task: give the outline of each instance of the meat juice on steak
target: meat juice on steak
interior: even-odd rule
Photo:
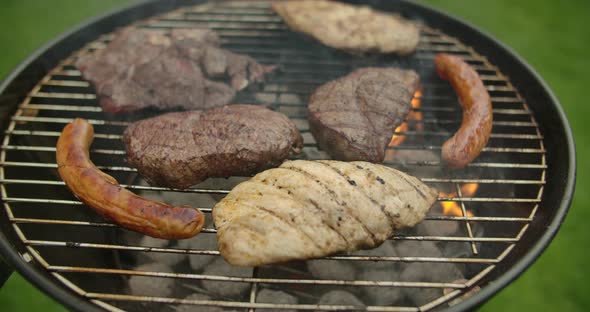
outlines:
[[[238,54],[219,48],[219,39],[216,33],[210,30],[196,29],[174,29],[168,35],[144,29],[129,27],[117,32],[114,38],[106,48],[80,57],[76,63],[84,78],[92,82],[95,87],[103,110],[110,113],[131,112],[149,107],[164,110],[180,107],[186,109],[207,109],[222,106],[231,102],[236,92],[246,87],[253,82],[261,82],[265,74],[274,70],[275,66],[261,65],[248,56]]]
[[[209,177],[226,177],[236,175],[249,175],[279,165],[292,154],[298,153],[302,150],[303,140],[295,124],[284,115],[260,106],[248,105],[230,105],[224,107],[203,111],[173,112],[133,123],[124,132],[123,140],[126,146],[128,162],[137,168],[139,172],[150,184],[178,188],[187,188],[204,180]]]
[[[411,107],[411,100],[419,84],[419,78],[415,71],[392,68],[374,68],[368,67],[355,70],[346,76],[322,85],[312,94],[308,105],[310,129],[321,148],[325,149],[334,159],[347,161],[362,160],[380,164],[384,160],[386,147],[390,141],[395,129],[405,118]]]

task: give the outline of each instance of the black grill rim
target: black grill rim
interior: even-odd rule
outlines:
[[[542,253],[557,233],[567,214],[573,197],[576,178],[576,165],[575,146],[572,131],[564,112],[556,96],[537,72],[516,53],[493,37],[461,19],[426,5],[407,0],[390,1],[370,0],[344,0],[351,3],[366,4],[388,11],[394,10],[411,16],[418,15],[427,20],[430,26],[435,27],[473,47],[508,75],[525,99],[544,99],[540,101],[528,101],[538,120],[547,145],[548,177],[541,208],[545,211],[552,211],[552,215],[538,214],[535,223],[545,223],[544,231],[535,230],[534,223],[521,242],[528,249],[518,255],[518,259],[506,272],[500,264],[491,275],[498,277],[472,297],[448,309],[448,311],[463,311],[477,308],[524,272]],[[67,31],[34,52],[0,83],[0,94],[6,95],[0,98],[0,129],[5,130],[9,119],[27,91],[51,68],[70,53],[82,47],[84,43],[93,40],[101,34],[111,31],[120,26],[185,5],[203,4],[206,0],[183,1],[179,0],[143,0],[90,19]],[[26,252],[25,245],[18,241],[8,222],[1,222],[9,218],[1,218],[0,223],[0,251],[5,260],[38,288],[71,309],[77,311],[102,311],[98,307],[56,282],[49,273],[36,266],[29,265],[17,252]],[[6,216],[3,210],[0,215]]]

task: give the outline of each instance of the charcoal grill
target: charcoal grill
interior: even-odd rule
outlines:
[[[369,4],[381,10],[397,12],[420,23],[422,35],[417,52],[410,56],[352,56],[327,48],[302,35],[292,33],[270,9],[268,0],[228,2],[182,1],[155,1],[138,4],[96,19],[69,32],[30,57],[0,85],[3,138],[0,156],[0,189],[2,198],[0,243],[4,257],[29,280],[73,310],[176,310],[178,305],[213,306],[252,311],[272,309],[313,310],[417,311],[434,309],[465,310],[478,306],[523,272],[548,245],[567,213],[575,184],[575,157],[572,133],[558,101],[535,71],[506,47],[464,22],[419,4],[403,1],[349,1]],[[143,246],[127,238],[130,233],[106,222],[72,196],[57,175],[54,153],[60,130],[75,117],[85,117],[94,125],[97,133],[91,156],[100,168],[117,178],[126,187],[146,196],[205,196],[217,200],[245,177],[221,179],[184,191],[148,186],[126,163],[120,136],[126,124],[140,117],[110,116],[102,113],[93,90],[72,64],[78,55],[103,48],[112,37],[110,33],[118,27],[132,24],[162,32],[177,27],[214,28],[220,35],[225,48],[250,55],[262,63],[279,64],[279,70],[262,86],[241,92],[235,102],[263,104],[288,115],[299,127],[306,141],[302,158],[315,159],[326,158],[309,132],[305,107],[307,98],[316,86],[363,66],[398,66],[418,70],[422,80],[421,106],[412,109],[421,116],[407,121],[409,128],[395,132],[406,141],[389,149],[385,164],[410,172],[445,191],[438,201],[456,203],[460,213],[449,215],[431,212],[422,226],[435,225],[427,231],[415,229],[397,233],[394,244],[416,244],[415,251],[373,254],[365,252],[327,257],[330,264],[352,263],[361,270],[377,263],[399,271],[417,264],[434,272],[452,266],[464,278],[448,275],[414,278],[369,279],[319,278],[310,274],[302,263],[253,269],[247,277],[186,271],[172,272],[134,270],[134,256],[159,253],[219,257],[217,250]],[[492,139],[479,158],[462,171],[447,171],[440,163],[440,145],[460,125],[461,111],[452,88],[434,74],[433,57],[439,51],[459,55],[479,72],[492,98],[494,117]],[[152,283],[171,279],[186,292],[199,290],[199,281],[207,280],[227,284],[246,283],[248,290],[235,298],[212,295],[211,300],[185,299],[177,293],[168,297],[133,294],[127,286],[129,276],[144,276]],[[413,293],[390,305],[317,304],[317,296],[328,289],[341,289],[356,294],[386,289]],[[259,302],[258,293],[266,287],[302,297],[298,303]],[[477,193],[466,195],[464,185],[478,183]],[[210,224],[199,236],[214,235],[215,230]],[[435,232],[450,225],[455,226],[452,234]],[[436,246],[434,254],[421,245],[425,242]],[[421,296],[429,290],[437,296]],[[201,209],[210,213],[212,204]]]

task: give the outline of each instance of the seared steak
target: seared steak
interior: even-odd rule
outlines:
[[[126,146],[128,162],[137,168],[139,172],[150,184],[175,188],[187,188],[204,180],[209,177],[224,177],[236,175],[249,175],[279,165],[292,154],[299,153],[303,143],[302,138],[294,123],[284,115],[260,106],[246,105],[231,105],[207,111],[174,112],[132,123],[124,132],[123,140]]]
[[[130,28],[120,30],[106,48],[81,57],[76,63],[84,78],[92,82],[96,89],[103,111],[113,113],[130,112],[150,107],[164,110],[179,107],[187,109],[207,109],[228,104],[234,97],[236,91],[245,88],[251,82],[260,82],[265,74],[273,70],[275,66],[260,65],[250,57],[233,53],[219,48],[219,39],[214,31],[199,29],[173,29],[169,36],[149,30]]]
[[[392,68],[363,68],[355,71],[346,76],[320,86],[312,95],[308,104],[310,128],[313,135],[321,147],[325,149],[335,159],[348,161],[361,160],[377,163],[384,161],[385,149],[390,141],[395,129],[403,120],[410,110],[412,97],[418,86],[419,78],[415,71]]]
[[[293,30],[308,34],[328,46],[356,53],[361,52],[374,51],[385,53],[409,54],[415,50],[419,40],[419,30],[417,26],[399,16],[376,11],[367,6],[355,6],[334,1],[318,0],[293,0],[289,1],[277,1],[272,4],[273,8]]]

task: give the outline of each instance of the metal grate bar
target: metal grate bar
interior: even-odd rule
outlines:
[[[140,302],[147,302],[175,304],[211,305],[216,307],[237,308],[270,309],[310,310],[315,311],[358,311],[360,307],[345,305],[335,305],[283,304],[257,303],[247,303],[227,301],[195,300],[179,299],[164,297],[139,296],[115,294],[101,293],[87,293],[86,298],[95,298],[105,300]],[[402,312],[415,312],[420,311],[416,308],[408,307],[392,307],[370,306],[361,308],[367,311]]]
[[[100,227],[117,227],[117,225],[110,223],[102,223],[96,222],[80,221],[66,220],[46,219],[24,218],[12,218],[9,220],[16,223],[29,224],[44,224],[67,225],[89,226]]]
[[[14,130],[10,131],[5,131],[5,134],[9,135],[18,136],[31,136],[52,137],[59,137],[61,133],[56,131],[52,131],[20,130]],[[120,140],[122,137],[122,135],[116,134],[112,134],[94,133],[95,138],[105,139]]]
[[[25,122],[53,123],[66,124],[72,122],[74,118],[43,117],[18,116],[14,116],[10,119],[14,121]],[[421,120],[406,119],[405,122],[412,125],[421,124],[459,124],[461,120],[441,119],[429,119],[425,118]],[[526,127],[535,127],[535,123],[526,122],[498,121],[494,121],[492,125],[497,126]],[[113,121],[92,119],[88,119],[89,122],[94,125],[101,125],[120,126],[124,127],[128,126],[131,122],[119,121]],[[307,119],[307,115],[292,115],[290,119]]]
[[[16,136],[36,136],[55,137],[59,137],[61,133],[56,131],[48,131],[26,130],[14,130],[10,131],[5,131],[5,134],[8,134]],[[452,133],[446,132],[441,132],[425,131],[421,132],[413,131],[395,131],[394,134],[400,136],[402,135],[407,136],[420,136],[424,137],[435,136],[447,137],[452,135]],[[538,140],[542,138],[537,135],[512,134],[506,133],[504,134],[492,134],[490,137],[494,139],[504,139],[527,140]],[[95,133],[93,137],[104,139],[120,140],[123,136],[119,134],[113,134]],[[300,132],[309,132],[300,130]]]
[[[59,69],[52,72],[52,75],[67,76],[73,77],[77,77],[81,78],[81,74],[79,70],[75,69]],[[498,82],[505,82],[505,79],[501,77],[494,75],[481,74],[480,77],[485,83],[485,81]],[[287,73],[294,73],[298,72],[303,73],[312,73],[306,70],[301,70],[289,69],[289,71],[284,72]],[[343,71],[338,71],[334,73],[340,73]]]
[[[102,109],[99,107],[52,104],[29,104],[21,106],[22,109],[38,110],[61,111],[89,112],[102,113]],[[413,112],[440,112],[457,113],[461,110],[454,108],[447,107],[423,106],[422,107],[409,109]],[[526,110],[506,109],[494,109],[493,113],[497,115],[529,115],[532,113]],[[287,107],[298,107],[308,105],[304,102],[291,102],[289,103],[280,103],[276,106]],[[530,138],[539,139],[539,135],[526,135]],[[262,104],[257,101],[243,104]],[[450,135],[447,131],[444,135]],[[428,132],[423,133],[428,135]],[[260,92],[263,94],[266,92]]]
[[[484,152],[503,153],[539,153],[543,154],[546,152],[544,149],[532,148],[514,148],[492,147],[485,147],[480,151]],[[441,146],[434,146],[430,145],[420,146],[410,146],[406,145],[404,146],[387,147],[388,150],[442,150]]]
[[[125,188],[135,190],[162,191],[166,191],[188,193],[216,194],[226,194],[230,192],[228,190],[216,189],[197,189],[193,188],[189,189],[178,189],[162,187],[153,186],[135,185],[121,184],[119,185]],[[10,179],[0,179],[0,183],[7,184],[24,184],[47,185],[54,185],[65,186],[65,183],[62,181],[38,180],[11,179]]]
[[[478,221],[487,222],[532,222],[532,217],[525,218],[511,217],[495,217],[475,216],[471,217],[455,216],[426,216],[424,220],[449,221],[459,221],[480,222]],[[116,225],[109,223],[91,222],[87,221],[67,220],[49,219],[27,218],[20,218],[14,217],[9,220],[18,223],[26,224],[29,223],[33,224],[64,225],[86,226],[107,227],[115,227]]]
[[[423,102],[420,108],[411,108],[411,111],[420,112],[437,112],[458,113],[462,111],[457,107],[442,107],[438,104],[430,105],[424,105],[429,101],[441,100],[450,101],[456,101],[455,97],[427,95],[423,95],[413,99],[419,99]],[[79,110],[93,112],[102,112],[101,107],[82,106],[78,105],[44,104],[29,103],[20,107],[24,108],[42,110],[52,110],[77,111]],[[283,88],[273,88],[269,87],[268,89],[259,91],[256,93],[261,95],[270,94],[268,95],[279,94],[282,96],[289,95],[307,95],[313,92],[313,90],[298,90],[294,89],[284,90],[280,90]],[[493,109],[494,114],[513,115],[529,115],[533,114],[529,110],[523,109]],[[281,106],[288,107],[295,107],[306,106],[308,102],[302,101],[290,101],[288,102],[277,103]],[[508,103],[521,104],[522,102],[515,101],[511,101]],[[265,104],[262,102],[256,102],[252,104]],[[436,88],[436,86],[432,86],[429,88]],[[502,98],[498,98],[499,102]]]
[[[425,236],[421,235],[417,236],[405,235],[394,235],[388,239],[391,240],[403,240],[426,241],[437,241],[460,242],[490,242],[495,243],[516,242],[521,238],[518,236],[514,238],[506,237],[473,237],[475,238],[467,237],[445,236]],[[23,239],[23,242],[28,243],[34,242],[40,244],[44,244],[44,246],[66,246],[63,244],[70,244],[66,247],[82,247],[88,247],[103,248],[99,246],[108,246],[103,244],[76,243],[70,242],[42,241],[29,240]],[[217,233],[216,229],[210,228],[203,228],[201,233]],[[211,209],[203,208],[198,208],[204,212],[211,212]],[[470,221],[472,218],[465,218],[463,219]]]
[[[120,269],[111,269],[87,267],[59,266],[50,266],[47,269],[53,272],[83,273],[104,274],[112,274],[144,276],[160,277],[197,280],[206,280],[236,282],[279,284],[325,285],[356,286],[393,287],[430,288],[454,288],[458,289],[465,288],[465,284],[453,283],[425,282],[384,281],[348,280],[331,280],[327,279],[319,280],[310,279],[266,278],[239,277],[197,274],[175,273],[128,270]]]
[[[249,300],[249,301],[251,304],[256,303],[256,299],[258,290],[258,283],[252,283],[250,291]],[[257,278],[259,269],[260,268],[256,267],[253,270],[252,278]],[[252,308],[251,308],[247,311],[249,312],[253,312],[256,310]]]
[[[96,99],[96,95],[95,94],[87,93],[73,93],[53,92],[37,92],[30,94],[31,97],[40,98],[53,98],[68,99],[83,100],[87,100]]]
[[[519,237],[475,237],[443,236],[428,236],[418,235],[414,236],[410,235],[395,235],[388,239],[391,240],[402,240],[425,241],[435,241],[458,242],[478,242],[499,243],[514,242],[518,241]],[[103,246],[113,246],[115,245],[102,244],[82,243],[49,241],[26,240],[23,242],[37,245],[50,246],[85,247],[90,248],[125,249],[129,246],[122,246],[121,248],[105,247]],[[217,233],[216,229],[210,228],[203,228],[202,233]],[[206,209],[198,208],[204,212],[211,212],[211,209]]]
[[[90,83],[86,81],[82,81],[62,80],[56,80],[52,79],[44,83],[44,85],[52,86],[69,87],[81,87],[85,88],[90,87]],[[78,73],[79,75],[79,70]]]
[[[256,94],[264,95],[265,94],[271,95],[275,94],[286,95],[308,95],[314,91],[314,87],[325,82],[340,76],[340,75],[326,79],[318,79],[314,82],[311,78],[305,77],[306,83],[299,83],[300,85],[309,84],[311,88],[284,89],[285,83],[291,82],[285,78],[281,79],[281,84],[270,85],[264,90],[256,91]],[[89,93],[74,93],[54,92],[39,92],[31,94],[32,97],[41,98],[50,98],[84,100],[91,100],[96,99],[96,95]],[[442,107],[438,104],[433,105],[423,105],[419,108],[411,108],[412,111],[433,112],[460,112],[461,110],[457,107]],[[438,101],[457,102],[456,96],[444,95],[421,95],[419,98],[424,104],[430,101]],[[497,108],[492,110],[495,115],[533,115],[528,109],[515,109]],[[522,100],[516,97],[509,97],[491,96],[492,103],[502,103],[523,104]],[[53,105],[31,103],[26,105],[35,108],[49,110],[56,110],[56,106]],[[279,103],[283,106],[292,107],[306,106],[308,102],[302,101],[292,101],[288,103]],[[70,105],[57,106],[58,107],[64,107],[66,110],[73,109],[80,106]],[[87,105],[80,109],[90,109]],[[447,88],[442,85],[435,87]],[[299,79],[293,79],[294,82]],[[100,108],[94,107],[95,110]],[[67,95],[72,94],[72,96]]]
[[[548,167],[543,164],[526,164],[504,163],[485,163],[472,163],[467,166],[470,167],[497,168],[507,168],[530,169],[545,169]],[[0,167],[28,167],[51,168],[57,168],[57,164],[53,163],[20,162],[12,161],[5,161]],[[421,162],[400,162],[386,161],[385,164],[393,166],[432,166],[436,167],[441,166],[441,162],[429,162],[425,161]],[[121,166],[98,166],[96,167],[102,170],[113,171],[126,171],[135,172],[137,169]]]
[[[45,152],[56,152],[56,147],[41,146],[37,146],[15,145],[6,145],[1,147],[3,148],[1,149],[8,150],[30,151]],[[101,154],[114,155],[124,155],[127,153],[123,150],[100,149],[91,149],[91,153]]]
[[[66,99],[81,100],[92,100],[96,99],[96,95],[91,93],[75,93],[53,92],[37,92],[29,95],[32,97],[37,98]],[[531,115],[531,111],[520,109],[493,109],[493,114],[516,115]],[[492,97],[491,98],[492,103],[522,103],[521,100],[514,97]],[[312,91],[298,91],[292,90],[287,92],[283,91],[262,90],[256,93],[263,94],[287,94],[291,93],[296,94],[308,94]],[[456,97],[450,96],[430,96],[424,95],[419,98],[424,101],[437,100],[456,101]],[[424,107],[420,109],[412,109],[415,111],[440,111],[459,112],[460,110],[456,108],[434,108]],[[306,79],[306,84],[318,85],[326,82],[326,79],[316,80],[310,79]],[[285,106],[303,106],[307,104],[306,102],[297,102],[289,104],[281,104]],[[283,82],[287,83],[291,82],[288,79],[283,79]],[[44,106],[44,109],[52,109],[48,106]],[[300,80],[294,80],[292,82],[297,82]]]
[[[9,167],[26,167],[47,168],[57,168],[57,163],[44,163],[26,162],[22,162],[6,161],[1,164],[0,168]],[[99,169],[109,171],[117,171],[132,172],[136,172],[137,170],[133,168],[130,168],[122,166],[95,166]]]
[[[99,244],[73,242],[51,241],[27,240],[24,242],[32,246],[55,247],[87,248],[134,251],[139,252],[148,252],[165,253],[199,255],[219,255],[219,251],[215,250],[203,250],[185,249],[163,248],[140,246],[121,245]],[[356,261],[376,261],[399,262],[424,262],[447,263],[476,263],[483,264],[496,263],[500,260],[492,258],[455,258],[433,257],[420,257],[414,256],[410,257],[388,256],[373,256],[351,255],[344,255],[340,256],[329,256],[321,259],[333,260]],[[116,227],[115,225],[107,224],[110,227]],[[16,222],[20,219],[15,217],[14,221]]]
[[[18,116],[14,116],[10,119],[14,121],[25,122],[53,123],[66,124],[73,122],[74,118],[69,118],[47,117],[40,117]],[[87,119],[88,122],[93,125],[101,125],[116,126],[120,126],[125,127],[129,125],[129,122],[119,121],[110,121],[94,119]]]
[[[69,111],[80,112],[92,112],[101,113],[103,112],[101,107],[87,106],[68,105],[48,104],[28,104],[20,107],[23,109],[37,110],[41,111],[43,110],[71,112]]]
[[[74,118],[43,117],[14,116],[10,119],[14,121],[25,122],[52,123],[66,124],[72,122]],[[461,122],[459,120],[429,119],[423,119],[421,120],[404,120],[409,124],[413,125],[420,124],[457,124]],[[128,126],[131,122],[117,121],[109,121],[93,119],[87,119],[90,124],[97,125],[119,126],[124,127]],[[528,122],[517,122],[499,121],[492,124],[495,126],[530,127],[534,127],[535,124]],[[292,119],[306,119],[306,116],[291,116]]]
[[[481,152],[500,153],[516,153],[539,154],[544,154],[546,151],[542,149],[530,148],[511,148],[489,147],[484,147]],[[42,146],[14,145],[3,145],[1,148],[5,150],[21,150],[26,151],[49,152],[56,152],[56,147]],[[426,146],[405,146],[387,147],[387,150],[441,150],[441,146],[434,146],[428,145]],[[91,149],[91,153],[111,155],[124,155],[127,153],[123,150],[107,149]],[[313,147],[318,146],[314,143],[303,143],[304,147]]]
[[[546,183],[541,180],[505,180],[483,179],[446,179],[422,177],[421,180],[426,183],[467,183],[490,184],[520,184],[541,185]],[[164,187],[137,185],[131,185],[121,184],[121,186],[130,189],[156,191],[167,191],[191,193],[227,193],[227,190],[199,189],[173,189]],[[62,181],[42,180],[16,179],[0,179],[0,183],[7,184],[24,184],[47,185],[58,185],[63,186],[66,184]]]
[[[438,197],[437,201],[474,202],[499,203],[536,203],[541,202],[541,199],[535,198],[510,198],[488,197]],[[79,201],[67,200],[45,199],[33,198],[11,197],[6,197],[3,201],[10,202],[39,203],[55,204],[78,205],[82,205],[83,203]],[[204,211],[210,211],[210,208],[198,208]]]
[[[467,231],[469,237],[472,238],[474,237],[470,222],[466,221],[465,220],[465,224]],[[461,212],[463,217],[467,217],[468,216],[465,205],[465,201],[460,203],[461,208]],[[458,197],[463,197],[463,196],[460,185],[459,184],[455,184],[455,188],[457,192]],[[472,251],[474,255],[478,255],[479,253],[476,244],[472,242],[471,245]]]

